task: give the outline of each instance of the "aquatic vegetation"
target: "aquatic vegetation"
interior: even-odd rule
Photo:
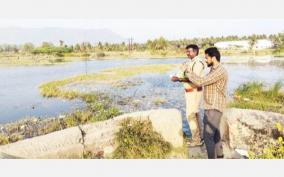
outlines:
[[[284,113],[284,94],[281,90],[282,85],[281,81],[276,83],[268,89],[265,89],[263,83],[251,82],[239,86],[235,91],[234,94],[234,100],[230,103],[229,104],[230,107],[234,107],[246,109],[254,109],[273,112]]]
[[[72,113],[68,114],[64,120],[66,127],[70,127],[91,122],[106,120],[120,114],[119,110],[111,105],[111,100],[106,96],[102,98],[95,93],[81,93],[77,91],[62,89],[60,88],[71,82],[75,82],[88,79],[92,76],[86,75],[76,77],[58,81],[54,81],[41,85],[40,88],[41,94],[46,97],[59,97],[67,99],[81,99],[88,104],[85,109],[76,111]]]
[[[176,67],[176,65],[166,64],[161,64],[157,65],[152,65],[134,66],[109,69],[103,71],[95,74],[81,75],[69,78],[63,80],[53,81],[43,84],[40,87],[40,92],[43,96],[48,97],[59,97],[67,99],[72,99],[80,97],[82,98],[85,97],[85,96],[74,90],[62,89],[62,87],[66,86],[69,84],[79,83],[83,83],[89,81],[94,81],[99,83],[103,82],[104,83],[114,84],[116,82],[125,78],[145,73],[165,73]]]
[[[66,99],[80,99],[87,103],[87,107],[86,110],[79,111],[69,114],[65,120],[67,127],[71,127],[76,125],[83,124],[89,122],[102,121],[120,114],[118,109],[112,106],[111,100],[106,96],[104,97],[95,93],[82,93],[78,91],[62,88],[70,84],[79,83],[83,83],[91,80],[97,82],[111,83],[115,84],[122,79],[132,76],[137,75],[144,73],[164,73],[173,69],[176,65],[163,64],[159,65],[150,65],[136,66],[117,68],[105,70],[99,73],[86,75],[81,75],[66,79],[62,80],[54,81],[40,85],[40,93],[45,97],[58,97]],[[56,126],[54,129],[55,130],[59,129]]]
[[[154,101],[155,104],[158,105],[164,104],[164,103],[168,101],[164,98],[157,97]]]
[[[120,113],[121,112],[117,109],[113,107],[109,107],[105,105],[102,103],[92,103],[92,104],[87,106],[87,108],[83,110],[79,110],[69,114],[63,119],[66,126],[67,127],[71,127],[83,124],[100,121],[103,121],[119,115]]]
[[[166,158],[169,153],[170,153],[172,149],[171,144],[165,141],[160,134],[154,131],[151,122],[148,120],[141,121],[141,120],[126,119],[121,122],[121,127],[115,136],[115,140],[118,145],[113,154],[113,158],[124,159],[133,159],[148,158],[152,158],[157,159]]]

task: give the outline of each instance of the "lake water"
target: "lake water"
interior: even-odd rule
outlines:
[[[54,80],[58,80],[84,73],[94,73],[109,68],[126,66],[152,64],[171,64],[182,63],[186,59],[173,58],[175,59],[141,59],[119,60],[94,60],[86,62],[76,62],[68,63],[63,65],[47,66],[12,67],[0,68],[0,123],[11,122],[26,117],[36,116],[42,118],[55,116],[69,112],[77,108],[84,107],[84,103],[79,100],[68,100],[53,98],[44,98],[40,95],[38,87],[43,83]],[[181,84],[170,82],[169,75],[175,71],[172,71],[164,75],[158,74],[146,74],[133,78],[142,80],[143,84],[126,89],[110,89],[106,87],[101,87],[101,92],[109,92],[117,102],[120,100],[128,97],[140,104],[133,106],[121,106],[125,112],[142,110],[152,108],[173,108],[184,109],[184,95]],[[284,80],[284,66],[270,65],[225,64],[229,74],[229,95],[242,83],[253,80],[258,81],[262,81],[268,85]],[[166,100],[163,104],[157,104],[156,100],[162,98]]]

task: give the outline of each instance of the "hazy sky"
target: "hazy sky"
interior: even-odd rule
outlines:
[[[177,39],[198,37],[236,35],[247,35],[255,33],[256,34],[271,34],[280,32],[284,32],[284,20],[278,19],[271,20],[249,19],[247,20],[227,19],[158,19],[2,19],[0,22],[0,28],[7,27],[39,28],[50,27],[77,28],[93,29],[104,28],[109,29],[125,38],[132,37],[138,42],[142,42],[148,39],[155,38],[162,36],[166,37],[168,39]]]
[[[0,0],[0,18],[39,18],[80,18],[87,19],[94,18],[98,19],[105,18],[194,18],[207,18],[214,19],[219,18],[234,19],[238,18],[263,19],[267,18],[272,19],[284,19],[283,6],[283,0]]]
[[[125,38],[133,37],[136,42],[142,42],[146,40],[163,36],[169,39],[175,39],[212,36],[232,35],[267,34],[282,32],[284,31],[284,25],[283,0],[0,0],[0,27],[24,27],[28,28],[51,27],[78,28],[105,28],[109,29]]]

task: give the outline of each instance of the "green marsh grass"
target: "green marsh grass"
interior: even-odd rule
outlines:
[[[254,109],[273,112],[282,113],[283,115],[284,111],[284,94],[281,90],[282,86],[282,83],[280,82],[275,83],[274,85],[267,89],[264,88],[264,84],[263,83],[255,82],[250,82],[242,85],[237,88],[234,93],[234,100],[228,104],[231,107],[233,107],[245,109]]]
[[[92,81],[92,80],[99,83],[101,82],[110,84],[123,79],[133,76],[145,73],[158,73],[162,74],[167,72],[175,68],[178,65],[166,64],[160,64],[158,65],[150,65],[136,66],[117,68],[112,69],[108,69],[96,74],[81,75],[69,78],[63,80],[53,81],[43,84],[40,86],[40,90],[41,94],[45,97],[58,97],[68,99],[72,99],[80,97],[83,98],[87,99],[88,96],[85,96],[76,91],[70,90],[64,90],[61,88],[69,84],[76,83],[83,83],[87,81]]]

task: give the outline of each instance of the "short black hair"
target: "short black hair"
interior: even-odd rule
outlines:
[[[220,62],[221,56],[220,52],[219,51],[216,47],[209,47],[211,48],[207,48],[205,51],[205,54],[207,54],[211,57],[215,57],[216,58],[218,62]]]
[[[199,53],[199,47],[197,45],[193,44],[190,44],[186,46],[186,49],[192,48],[195,52],[196,50],[197,56]]]

